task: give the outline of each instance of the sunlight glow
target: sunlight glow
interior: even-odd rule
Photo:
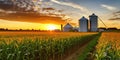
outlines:
[[[58,28],[53,24],[48,24],[47,26],[47,30],[54,30]]]

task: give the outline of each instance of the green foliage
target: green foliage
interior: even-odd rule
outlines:
[[[80,44],[88,40],[89,40],[89,38],[93,37],[97,34],[93,34],[93,35],[82,36],[76,37],[63,38],[56,40],[58,39],[50,38],[46,39],[48,40],[44,39],[41,39],[37,38],[34,40],[29,39],[25,38],[20,42],[17,40],[12,40],[12,41],[8,43],[4,40],[0,41],[0,60],[47,60],[52,59],[50,60],[55,60],[56,55],[58,58],[61,58],[65,52],[66,51],[70,49],[78,44]],[[90,43],[94,44],[96,43],[92,42]],[[91,47],[91,44],[89,44],[90,46]],[[91,48],[87,47],[90,49],[91,49]]]
[[[100,53],[99,54],[96,50],[95,54],[96,60],[120,60],[120,50],[116,50],[118,49],[114,47],[113,49],[111,43],[110,43],[108,44],[104,47],[103,47],[100,49]]]
[[[99,38],[101,34],[100,32],[99,34],[94,36],[95,38],[89,42],[87,46],[82,53],[82,55],[81,53],[78,57],[78,60],[88,60],[88,58],[91,53],[92,50],[93,52],[93,50],[96,45]]]

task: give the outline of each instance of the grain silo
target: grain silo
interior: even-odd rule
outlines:
[[[98,16],[93,13],[93,14],[89,16],[90,20],[90,31],[93,32],[99,31],[98,30]]]
[[[79,29],[80,27],[79,32],[88,32],[88,19],[83,16],[79,21]]]

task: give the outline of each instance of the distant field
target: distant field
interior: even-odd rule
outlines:
[[[92,32],[83,33],[79,32],[0,32],[0,60],[78,60],[83,60],[87,59],[88,60],[100,60],[105,59],[120,60],[120,37],[119,39],[120,33],[112,32],[104,32],[101,34],[102,33]],[[77,57],[73,59],[73,58],[70,59],[70,57],[74,57],[76,56]],[[78,51],[77,53],[74,51]]]
[[[0,32],[0,40],[10,40],[8,41],[12,40],[10,41],[17,40],[19,41],[20,39],[20,41],[25,39],[29,39],[33,40],[37,38],[38,39],[43,40],[41,39],[45,40],[48,40],[50,38],[54,39],[67,38],[74,37],[78,37],[86,35],[97,34],[96,32],[90,33],[92,32],[85,33],[71,32]]]

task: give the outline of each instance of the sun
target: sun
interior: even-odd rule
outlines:
[[[52,24],[48,24],[47,26],[47,30],[54,30],[58,28],[56,26]]]

